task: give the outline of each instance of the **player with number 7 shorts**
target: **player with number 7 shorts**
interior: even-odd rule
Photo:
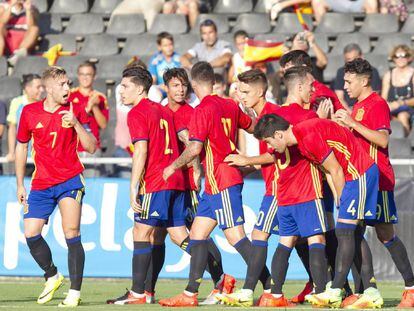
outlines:
[[[191,73],[193,89],[201,102],[195,109],[189,125],[189,131],[190,143],[178,159],[164,170],[164,177],[167,181],[172,174],[190,162],[204,150],[201,160],[206,174],[205,189],[198,208],[190,233],[190,251],[191,257],[189,282],[184,292],[172,298],[160,300],[160,305],[178,307],[198,305],[197,295],[207,261],[207,245],[210,234],[217,224],[223,231],[228,241],[242,256],[244,260],[248,262],[251,250],[251,244],[245,234],[243,226],[245,222],[241,195],[243,180],[240,170],[230,166],[223,161],[227,155],[236,152],[236,142],[237,132],[239,128],[252,132],[253,126],[251,118],[242,112],[234,101],[212,94],[215,80],[213,67],[207,62],[198,62],[192,68]],[[269,279],[270,275],[268,271],[263,274],[265,279]]]
[[[284,153],[287,147],[297,146],[301,154],[311,162],[319,166],[329,174],[332,178],[336,204],[339,208],[336,230],[338,241],[338,251],[337,255],[338,263],[335,268],[335,276],[332,282],[332,287],[319,294],[309,295],[305,298],[311,303],[321,307],[331,307],[338,308],[342,301],[342,289],[352,264],[356,251],[360,251],[362,235],[356,236],[356,226],[360,220],[374,219],[376,210],[378,181],[379,175],[377,166],[365,151],[350,131],[329,120],[317,119],[307,120],[293,126],[285,118],[272,114],[261,118],[255,128],[255,136],[266,141],[270,145],[279,153]],[[377,289],[371,262],[366,262],[366,268],[360,271],[365,290],[369,288],[376,293],[376,307],[381,307],[383,301]]]

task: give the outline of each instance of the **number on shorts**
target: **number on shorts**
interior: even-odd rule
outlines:
[[[354,218],[355,212],[356,214],[356,209],[354,207],[355,200],[352,200],[350,205],[347,209],[347,212],[351,214]]]
[[[260,211],[258,215],[257,221],[256,222],[256,226],[260,227],[262,225],[264,218],[264,212],[262,211]]]
[[[173,150],[169,148],[170,143],[169,130],[169,126],[168,122],[164,119],[160,119],[160,128],[165,130],[165,147],[164,154],[172,154],[173,152]]]
[[[216,211],[215,209],[216,219],[218,223],[218,225],[225,225],[224,220],[224,214],[222,209],[217,209]]]

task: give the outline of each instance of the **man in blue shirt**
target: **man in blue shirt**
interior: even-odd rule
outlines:
[[[164,84],[163,77],[164,72],[168,69],[173,68],[177,68],[181,67],[180,57],[174,50],[174,41],[173,37],[170,33],[166,32],[162,32],[157,35],[158,52],[151,57],[149,64],[149,72],[151,73],[153,80],[153,84],[160,85]]]

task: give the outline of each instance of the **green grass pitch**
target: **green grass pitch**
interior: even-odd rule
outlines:
[[[65,284],[55,295],[54,299],[46,305],[36,305],[36,299],[43,286],[43,280],[39,278],[27,278],[23,279],[3,278],[0,281],[0,309],[7,310],[57,310],[56,306],[60,301],[64,299],[64,293],[68,291],[68,280]],[[160,307],[158,304],[153,305],[133,306],[111,306],[105,305],[105,299],[116,297],[124,294],[125,288],[130,287],[130,281],[126,279],[117,279],[113,280],[101,279],[85,279],[82,291],[82,304],[79,310],[119,310],[123,309],[132,310],[139,310],[143,309],[152,310],[168,309]],[[394,309],[399,302],[403,288],[403,283],[379,282],[379,287],[384,298],[385,303],[384,308],[389,309]],[[157,299],[169,297],[178,293],[185,287],[185,280],[169,280],[161,279],[157,285]],[[304,282],[298,281],[288,281],[285,285],[285,292],[287,297],[291,297],[302,289]],[[202,299],[208,294],[211,289],[212,284],[210,280],[205,280],[202,285],[199,297]],[[200,310],[209,310],[238,309],[238,308],[222,306],[202,306]],[[297,306],[301,309],[313,309],[309,304]],[[257,297],[261,288],[260,284],[255,296]],[[243,281],[238,281],[236,285],[242,285]]]

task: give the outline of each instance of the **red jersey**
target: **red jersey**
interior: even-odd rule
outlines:
[[[322,164],[332,151],[342,168],[345,176],[346,181],[356,180],[368,170],[375,162],[369,156],[349,129],[345,128],[330,120],[318,119],[312,119],[293,126],[293,132],[298,142],[298,147],[302,155],[311,161],[317,164]]]
[[[334,111],[335,112],[340,109],[344,109],[343,105],[342,104],[334,91],[332,90],[324,84],[316,80],[314,80],[313,84],[312,82],[313,90],[311,96],[310,102],[311,106],[311,109],[315,111],[318,109],[319,105],[319,100],[324,99],[322,98],[331,99],[333,105]]]
[[[85,95],[80,92],[79,88],[75,88],[71,90],[71,92],[68,101],[73,103],[74,106],[80,106],[81,109],[85,109],[87,105],[89,99],[89,95]],[[97,147],[100,148],[100,128],[95,118],[91,112],[88,116],[89,118],[89,123],[90,129],[97,141]],[[100,110],[107,120],[109,119],[109,109],[108,105],[107,100],[104,94],[98,92],[100,100],[98,106]],[[84,151],[81,145],[79,145],[79,151]]]
[[[318,168],[302,156],[297,146],[291,146],[286,149],[284,154],[275,153],[276,161],[279,173],[277,197],[279,206],[293,205],[306,202],[312,201],[323,197],[322,190],[322,177]],[[283,106],[275,113],[285,119],[294,126],[306,120],[314,119],[318,118],[317,114],[313,111],[302,108],[300,105],[294,103],[286,106]]]
[[[190,122],[194,109],[186,103],[181,105],[177,111],[173,111],[167,106],[165,107],[172,115],[176,132],[178,133],[183,130],[188,130],[188,126]],[[196,187],[193,175],[193,168],[191,167],[188,169],[183,169],[184,178],[185,184],[185,190],[196,190]],[[182,143],[178,138],[178,144],[180,155],[184,151],[185,147],[184,143]]]
[[[66,127],[62,122],[62,114],[59,114],[60,111],[69,110],[69,104],[62,105],[53,113],[45,111],[43,106],[44,100],[24,106],[18,126],[17,140],[22,143],[28,143],[32,138],[33,142],[32,156],[36,167],[32,177],[32,190],[42,190],[64,182],[82,173],[84,167],[80,161],[77,153],[78,143],[78,137],[74,127]],[[78,106],[73,106],[73,111],[76,117],[81,124],[88,124],[88,118],[86,112]]]
[[[205,154],[201,158],[206,176],[205,192],[209,194],[216,194],[225,189],[238,184],[242,184],[243,180],[241,172],[237,168],[229,166],[224,160],[229,154],[236,154],[237,128],[248,129],[252,122],[251,118],[241,111],[238,105],[232,99],[225,99],[215,95],[210,95],[205,97],[195,109],[189,125],[189,130],[190,140],[195,140],[204,143]]]
[[[127,121],[133,145],[138,141],[144,140],[148,142],[148,149],[147,158],[143,175],[140,182],[140,194],[150,193],[165,190],[184,190],[184,180],[182,171],[178,170],[165,182],[162,175],[163,170],[175,160],[179,155],[177,136],[174,127],[174,123],[170,114],[166,112],[166,109],[159,104],[147,99],[142,99],[137,105],[132,108],[128,114]]]
[[[391,134],[390,117],[390,110],[386,101],[379,95],[374,92],[372,94],[362,101],[355,104],[352,113],[352,117],[366,127],[372,130],[388,130]],[[395,184],[395,178],[393,169],[389,159],[388,148],[382,148],[369,141],[356,131],[352,131],[366,151],[377,164],[379,169],[379,191],[393,191]]]
[[[265,195],[271,195],[275,196],[277,191],[277,183],[278,175],[277,166],[276,162],[271,164],[266,164],[261,166],[262,174],[263,178],[265,182]],[[275,113],[279,110],[280,106],[267,102],[264,107],[262,111],[258,117],[259,119],[267,114],[271,114]],[[268,153],[268,147],[266,141],[260,140],[259,144],[259,148],[260,154]]]

